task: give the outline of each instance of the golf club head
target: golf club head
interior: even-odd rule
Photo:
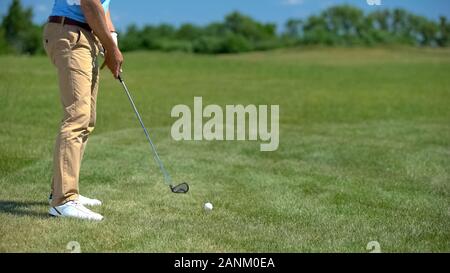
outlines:
[[[181,184],[174,186],[171,185],[170,187],[172,192],[175,193],[187,193],[189,190],[189,185],[186,183],[181,183]]]

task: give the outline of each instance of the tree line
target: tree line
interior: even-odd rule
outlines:
[[[313,15],[305,19],[291,19],[287,21],[282,32],[277,31],[277,24],[259,22],[250,17],[235,11],[228,15],[220,22],[216,22],[203,26],[184,24],[178,27],[167,24],[153,25],[148,25],[141,27],[134,25],[129,26],[124,32],[119,34],[120,40],[120,46],[123,51],[145,50],[178,51],[209,54],[228,53],[235,53],[307,45],[344,46],[370,46],[396,44],[416,46],[445,47],[450,46],[450,22],[443,16],[436,20],[413,14],[403,9],[385,10],[378,10],[368,13],[349,5],[338,5],[326,9],[319,14]],[[6,15],[2,19],[0,26],[0,54],[10,53],[15,54],[39,54],[43,52],[41,38],[43,26],[32,23],[33,12],[31,8],[24,8],[19,0],[13,0]]]

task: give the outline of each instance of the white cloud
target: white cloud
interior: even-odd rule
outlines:
[[[292,6],[296,5],[300,5],[304,3],[304,0],[283,0],[283,2],[281,2],[285,5],[289,5]]]

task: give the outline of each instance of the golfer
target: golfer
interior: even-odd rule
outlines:
[[[59,217],[70,217],[82,219],[99,221],[103,219],[101,215],[90,210],[86,206],[102,205],[99,200],[87,198],[79,194],[79,175],[82,158],[89,136],[94,129],[96,120],[96,103],[99,80],[99,68],[97,60],[99,53],[104,51],[105,59],[104,63],[111,71],[114,77],[118,79],[123,59],[117,41],[117,34],[110,17],[109,8],[110,0],[55,0],[52,12],[44,29],[43,40],[45,51],[56,68],[58,76],[60,96],[63,109],[63,117],[57,137],[54,151],[51,193],[49,198],[50,206],[49,215]]]

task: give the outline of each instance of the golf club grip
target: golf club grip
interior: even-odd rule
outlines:
[[[120,75],[119,75],[118,79],[121,83],[129,100],[132,107],[137,117],[147,139],[150,145],[154,155],[154,157],[158,164],[162,173],[163,173],[165,181],[170,187],[171,185],[171,178],[169,174],[165,168],[163,163],[158,154],[156,148],[153,143],[148,132],[148,131],[145,126],[132,97],[125,83]]]

